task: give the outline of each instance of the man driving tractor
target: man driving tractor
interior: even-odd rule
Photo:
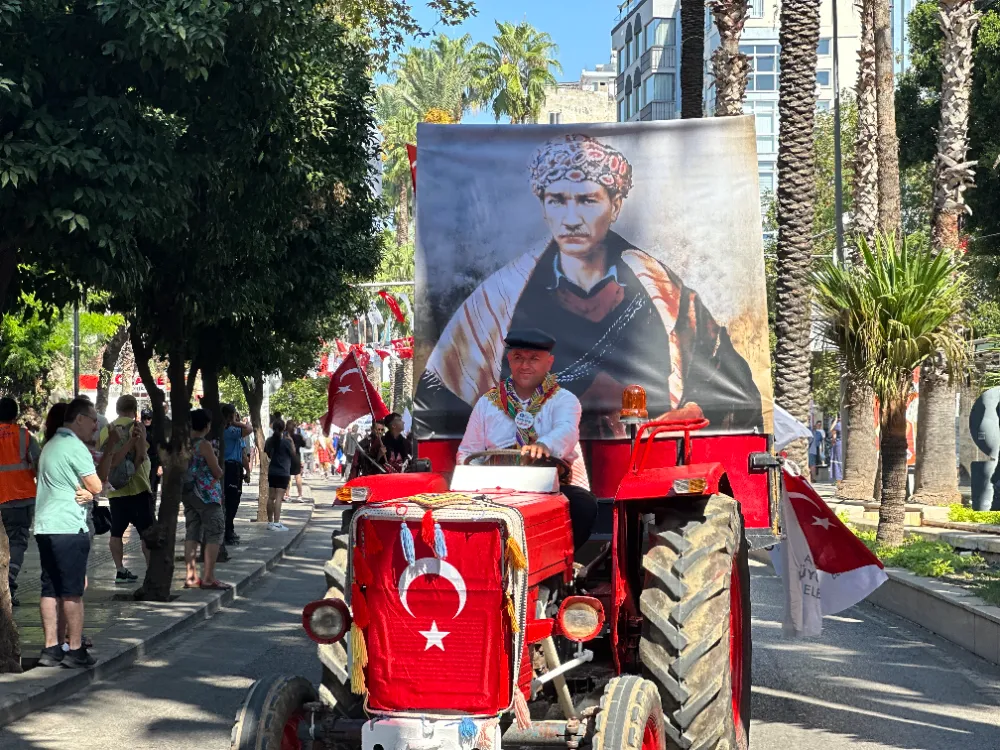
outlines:
[[[481,397],[474,407],[457,454],[459,465],[471,454],[481,451],[514,448],[520,449],[522,456],[532,461],[553,458],[560,460],[570,468],[570,476],[561,478],[561,491],[569,501],[575,549],[579,549],[589,538],[597,513],[597,499],[590,490],[579,444],[581,405],[574,393],[560,387],[551,371],[554,361],[552,350],[556,343],[552,337],[538,329],[517,329],[509,332],[504,341],[507,346],[507,359],[511,375]]]

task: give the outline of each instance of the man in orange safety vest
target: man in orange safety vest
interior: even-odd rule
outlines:
[[[30,528],[33,521],[36,491],[36,473],[40,452],[39,443],[26,429],[17,425],[18,405],[13,399],[5,397],[0,400],[0,515],[9,540],[10,560],[8,576],[12,603],[16,607],[20,603],[16,595],[17,584],[16,580],[23,562],[28,543]]]

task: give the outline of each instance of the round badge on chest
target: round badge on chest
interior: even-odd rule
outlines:
[[[514,419],[516,427],[522,430],[528,430],[534,425],[535,417],[531,413],[524,411],[519,411]]]

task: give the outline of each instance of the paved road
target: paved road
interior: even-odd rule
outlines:
[[[866,605],[829,620],[821,641],[785,641],[780,630],[782,596],[779,583],[762,564],[753,564],[754,636],[755,640],[753,750],[799,750],[884,749],[913,750],[1000,749],[1000,671],[893,616]],[[0,731],[0,748],[11,750],[126,748],[133,750],[226,749],[233,715],[252,679],[280,672],[318,677],[314,651],[298,624],[302,605],[322,593],[322,563],[328,554],[335,514],[319,508],[299,547],[251,593],[176,644],[163,649],[121,674],[114,683],[98,683],[59,706],[30,716]]]

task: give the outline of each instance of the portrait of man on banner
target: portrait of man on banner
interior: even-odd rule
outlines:
[[[765,430],[761,392],[754,371],[701,296],[663,261],[638,245],[616,226],[625,204],[637,190],[652,187],[634,184],[634,166],[625,152],[605,139],[580,133],[564,133],[538,143],[528,160],[523,189],[534,195],[535,210],[548,231],[542,243],[521,252],[486,277],[454,310],[434,343],[417,386],[417,420],[438,434],[457,432],[476,399],[508,374],[503,341],[509,329],[541,328],[556,338],[554,373],[560,386],[573,392],[582,403],[581,438],[622,437],[626,431],[617,418],[624,386],[638,384],[646,388],[650,418],[668,414],[708,418],[711,428],[729,431]],[[733,262],[720,247],[718,263]],[[418,343],[426,343],[418,321]]]

